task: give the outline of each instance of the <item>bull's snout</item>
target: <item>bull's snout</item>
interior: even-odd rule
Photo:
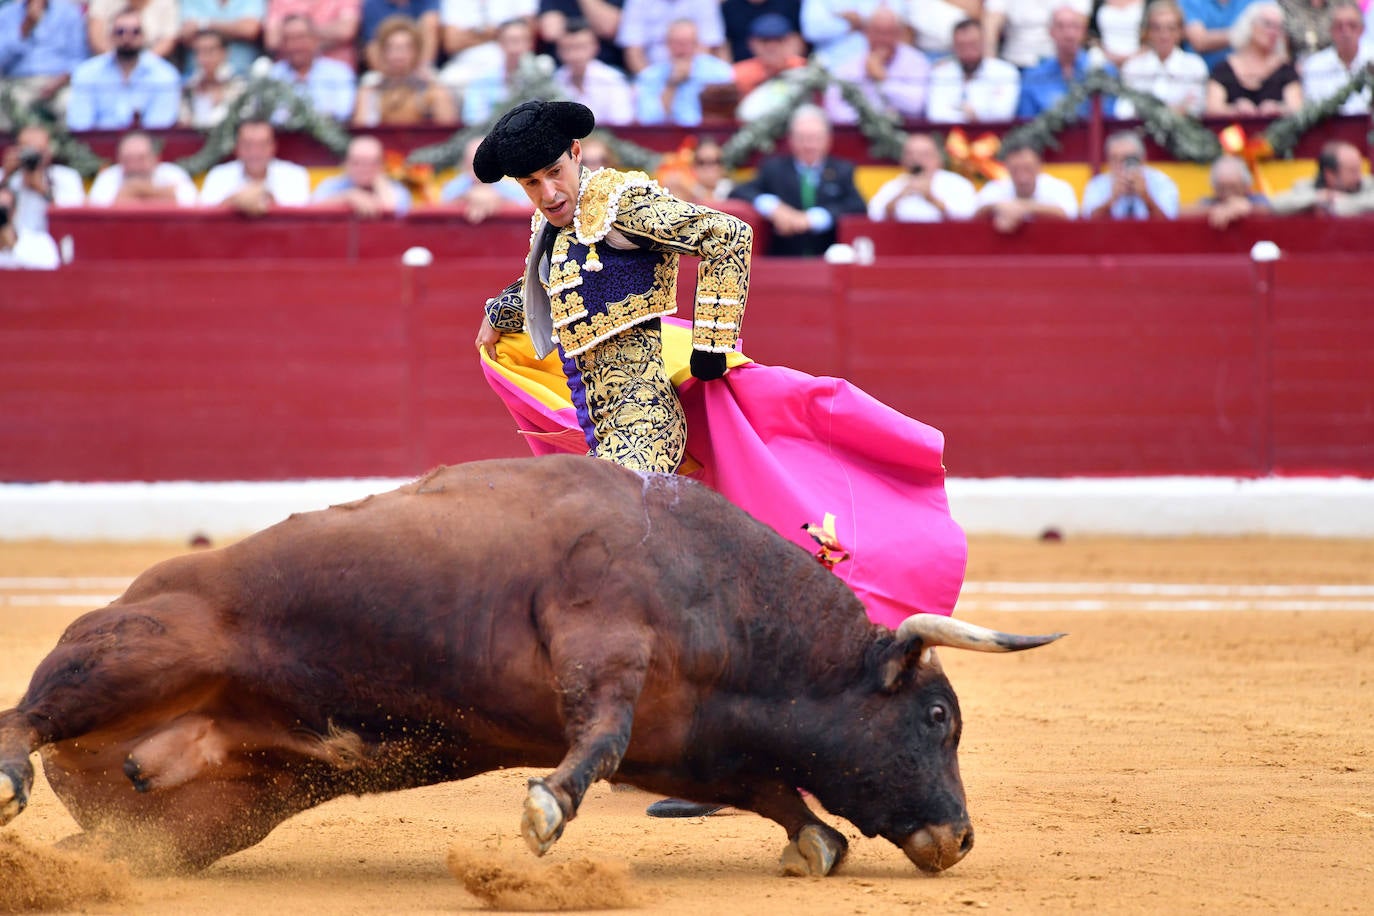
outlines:
[[[974,829],[966,820],[954,823],[927,826],[908,837],[901,846],[908,858],[922,871],[933,874],[945,870],[958,862],[971,850],[974,840]]]

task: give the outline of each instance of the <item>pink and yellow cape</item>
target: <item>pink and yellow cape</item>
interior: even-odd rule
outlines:
[[[821,549],[830,557],[849,554],[832,569],[862,600],[872,621],[894,628],[912,612],[951,614],[962,586],[968,553],[964,532],[951,517],[944,487],[941,432],[891,409],[840,378],[814,377],[786,368],[760,365],[735,352],[729,355],[730,370],[722,380],[703,383],[690,376],[691,328],[686,321],[663,319],[664,361],[688,418],[687,456],[678,472],[709,485],[804,549],[816,554],[818,543],[806,529],[833,529],[834,545]],[[505,334],[499,343],[496,361],[482,355],[485,377],[503,400],[536,455],[586,451],[557,351],[538,361],[526,334]]]

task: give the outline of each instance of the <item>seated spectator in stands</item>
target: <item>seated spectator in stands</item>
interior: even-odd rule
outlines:
[[[282,48],[283,27],[287,19],[294,16],[304,16],[312,25],[317,44],[317,54],[347,66],[356,75],[357,61],[357,46],[360,25],[361,0],[268,0],[268,11],[264,22],[263,41],[266,51],[279,59],[286,56]]]
[[[813,105],[802,105],[791,115],[788,132],[789,154],[769,157],[761,163],[753,179],[731,191],[731,198],[748,201],[774,228],[766,254],[778,256],[820,256],[835,242],[837,225],[842,214],[863,214],[867,207],[854,182],[854,163],[829,155],[832,139],[831,126],[823,110]]]
[[[114,49],[100,54],[80,64],[73,73],[66,117],[68,128],[74,131],[97,129],[120,130],[132,127],[159,129],[173,126],[177,121],[180,104],[181,79],[175,67],[145,47],[139,12],[130,9],[116,15],[109,26]]]
[[[782,14],[768,13],[753,19],[748,45],[750,50],[750,56],[733,64],[733,78],[740,97],[746,96],[763,84],[778,77],[786,71],[804,66],[807,60],[793,50],[796,35],[790,22]]]
[[[1270,202],[1275,213],[1285,215],[1304,213],[1321,214],[1341,217],[1359,215],[1374,212],[1374,179],[1363,171],[1364,162],[1359,149],[1348,142],[1333,141],[1324,145],[1318,157],[1318,172],[1315,178],[1299,180],[1290,190],[1273,196]]]
[[[1085,78],[1090,70],[1099,68],[1099,60],[1083,45],[1087,35],[1087,17],[1070,4],[1058,3],[1052,6],[1050,33],[1055,53],[1023,73],[1017,115],[1023,118],[1033,118],[1052,108],[1077,84]],[[1091,101],[1086,99],[1078,109],[1078,117],[1083,120],[1090,116]],[[1103,112],[1113,112],[1114,101],[1103,97]],[[1100,68],[1114,75],[1116,69],[1102,60]]]
[[[711,138],[705,138],[698,143],[693,155],[693,174],[691,184],[686,190],[688,199],[696,203],[712,205],[729,199],[734,188],[734,182],[729,176],[725,166],[723,150],[719,142]]]
[[[915,46],[933,60],[942,59],[952,53],[954,29],[963,21],[979,21],[983,15],[983,0],[909,0],[903,14],[903,22],[912,32]]]
[[[231,106],[243,93],[247,87],[247,81],[242,75],[235,73],[227,61],[227,50],[223,36],[213,31],[208,30],[198,33],[192,40],[191,46],[195,67],[192,75],[183,86],[180,119],[181,124],[201,129],[209,129],[224,120]]]
[[[479,135],[471,138],[465,143],[463,160],[459,174],[445,185],[441,191],[441,201],[445,203],[455,203],[463,205],[463,215],[469,223],[478,224],[504,208],[515,205],[527,212],[532,212],[530,200],[518,183],[513,178],[505,177],[495,183],[485,184],[475,178],[473,162],[477,149],[484,137]]]
[[[1106,60],[1118,68],[1128,59],[1140,51],[1145,4],[1143,0],[1097,0],[1093,14],[1092,29],[1097,37],[1097,44]]]
[[[39,104],[49,107],[58,118],[65,112],[66,91],[72,71],[88,57],[85,23],[81,7],[68,0],[13,0],[0,7],[0,84],[9,88],[20,110]]]
[[[381,69],[380,44],[377,39],[379,31],[389,18],[400,17],[411,20],[417,28],[417,67],[427,69],[437,65],[440,48],[440,0],[362,0],[360,35],[364,51],[364,62],[367,68],[374,71]]]
[[[624,52],[626,70],[635,77],[651,64],[666,63],[670,56],[668,44],[671,27],[682,19],[690,19],[696,27],[695,43],[708,53],[718,56],[724,54],[725,38],[719,3],[696,0],[625,0],[616,40]]]
[[[1179,191],[1176,184],[1164,173],[1145,165],[1146,151],[1140,136],[1132,131],[1120,131],[1109,136],[1104,145],[1106,171],[1090,179],[1084,190],[1081,212],[1084,219],[1175,219],[1179,210]]]
[[[314,203],[340,203],[346,206],[359,218],[370,219],[386,216],[402,216],[410,211],[412,202],[409,190],[384,174],[384,152],[382,144],[377,138],[369,136],[357,136],[350,141],[346,154],[342,174],[323,179],[311,196]]]
[[[908,136],[903,145],[900,163],[903,173],[884,184],[869,201],[867,210],[870,220],[879,221],[916,222],[936,222],[944,220],[963,220],[971,218],[975,210],[976,189],[968,179],[942,168],[944,157],[931,134],[915,133]]]
[[[561,62],[552,79],[565,99],[582,103],[592,110],[599,125],[622,126],[634,121],[634,92],[623,73],[599,58],[599,40],[586,19],[575,17],[565,19],[564,29],[556,44],[558,58]]]
[[[1295,62],[1302,62],[1313,53],[1328,48],[1331,43],[1331,19],[1336,4],[1329,0],[1277,0],[1285,19],[1285,27],[1290,53]]]
[[[141,205],[196,206],[197,190],[189,174],[181,167],[173,163],[159,161],[159,156],[151,136],[141,131],[134,131],[123,135],[118,144],[115,164],[100,170],[92,184],[88,201],[90,205],[99,207]]]
[[[60,264],[58,249],[53,239],[47,232],[16,226],[13,217],[15,204],[13,192],[7,187],[0,187],[0,269],[38,269],[49,270],[56,269]]]
[[[0,186],[7,187],[14,195],[11,219],[19,228],[44,233],[48,230],[47,212],[50,206],[69,207],[81,206],[85,201],[85,190],[80,175],[70,167],[54,163],[50,130],[40,125],[32,124],[20,128],[14,144],[6,149],[0,160]]]
[[[1300,76],[1289,60],[1281,10],[1275,2],[1257,2],[1247,7],[1231,29],[1233,52],[1212,68],[1208,84],[1205,111],[1208,116],[1278,116],[1294,113],[1304,104]]]
[[[985,33],[985,53],[989,58],[999,56],[1010,62],[1024,72],[1038,65],[1041,61],[1055,56],[1056,46],[1051,34],[1052,15],[1060,6],[1069,5],[1083,16],[1086,30],[1086,19],[1091,7],[1091,0],[1077,0],[1069,4],[1057,3],[1052,0],[985,0],[983,22]]]
[[[801,0],[724,0],[721,4],[721,15],[726,38],[727,59],[735,63],[745,61],[756,55],[757,51],[752,46],[753,28],[758,19],[764,16],[781,16],[787,24],[788,46],[785,50],[788,55],[805,57],[806,49],[800,35],[800,22]]]
[[[568,29],[569,23],[576,19],[586,22],[598,41],[597,60],[624,73],[624,55],[616,40],[622,13],[623,0],[540,0],[538,8],[537,31],[543,47],[556,49],[558,43]],[[561,57],[556,57],[559,64],[563,63]]]
[[[517,97],[521,74],[532,74],[535,65],[534,32],[529,20],[522,18],[506,20],[498,27],[496,43],[500,52],[496,64],[464,87],[462,97],[462,121],[466,124],[482,124],[523,99]],[[553,65],[545,59],[551,70]]]
[[[483,2],[468,0],[441,0],[440,24],[441,46],[448,60],[440,76],[441,81],[459,96],[461,110],[465,103],[464,94],[470,84],[487,83],[503,69],[507,55],[499,40],[505,25],[518,20],[534,35],[537,0],[487,0]]]
[[[452,96],[420,60],[421,30],[413,20],[399,16],[388,20],[377,31],[375,40],[380,54],[380,69],[369,73],[360,81],[352,122],[356,127],[407,126],[422,124],[453,125],[458,122],[457,110]]]
[[[1184,16],[1184,33],[1188,49],[1202,56],[1210,71],[1227,56],[1231,48],[1231,28],[1252,0],[1179,0]]]
[[[281,59],[275,61],[269,76],[295,87],[297,92],[309,100],[316,111],[345,122],[351,117],[356,101],[356,79],[352,70],[345,64],[319,54],[319,40],[316,28],[309,18],[303,15],[294,14],[285,18],[279,27]]]
[[[1365,31],[1364,17],[1355,0],[1335,0],[1330,11],[1330,46],[1311,55],[1303,61],[1300,68],[1302,79],[1304,102],[1308,104],[1319,103],[1333,96],[1360,72],[1366,69],[1374,59],[1374,49],[1363,43],[1362,39]],[[1340,114],[1364,114],[1370,111],[1370,89],[1364,89],[1349,96],[1339,109]]]
[[[802,36],[812,47],[814,59],[829,69],[853,58],[862,56],[866,46],[864,35],[868,20],[879,7],[893,5],[885,0],[803,0],[800,19]]]
[[[241,75],[247,75],[252,64],[259,55],[263,21],[267,13],[266,0],[180,0],[181,8],[180,43],[189,49],[195,36],[202,31],[212,31],[221,35],[227,42],[227,59],[234,72]],[[189,60],[185,71],[190,72]]]
[[[930,75],[930,65],[925,55],[903,40],[901,23],[895,12],[886,6],[876,9],[866,23],[863,47],[860,54],[835,65],[833,72],[837,78],[856,84],[872,108],[881,113],[903,120],[916,120],[923,114]],[[834,124],[854,124],[858,122],[858,112],[843,98],[838,86],[832,84],[825,93],[825,109]]]
[[[138,13],[145,48],[163,59],[170,59],[178,50],[180,11],[178,0],[90,0],[86,12],[87,37],[91,55],[98,55],[113,50],[112,29],[114,17],[127,8]]]
[[[1193,116],[1201,115],[1205,102],[1209,69],[1201,57],[1181,47],[1183,28],[1182,12],[1176,0],[1152,0],[1145,11],[1145,46],[1122,66],[1122,81],[1130,88],[1156,98],[1177,112]],[[1127,118],[1135,116],[1134,106],[1122,99],[1117,106],[1117,116]]]
[[[639,124],[651,125],[668,123],[683,126],[698,126],[703,120],[702,93],[709,86],[733,83],[732,67],[718,57],[705,52],[699,45],[697,26],[691,19],[680,19],[670,26],[667,39],[668,56],[665,60],[650,64],[640,72],[635,82],[636,104],[636,119]]]
[[[1026,144],[1005,144],[1000,154],[1010,175],[1006,178],[991,181],[980,190],[976,199],[975,218],[991,219],[994,227],[1005,235],[1016,232],[1026,223],[1038,220],[1065,220],[1077,218],[1078,202],[1073,187],[1067,182],[1044,173],[1042,159],[1037,150]]]
[[[200,195],[200,205],[230,208],[249,216],[263,216],[278,207],[296,207],[308,205],[310,196],[310,180],[308,172],[302,166],[275,158],[275,130],[267,120],[245,120],[239,124],[236,135],[235,160],[213,167],[205,176]]]
[[[1270,203],[1266,196],[1253,190],[1253,177],[1244,160],[1232,155],[1222,155],[1212,165],[1210,171],[1211,194],[1184,208],[1180,214],[1184,216],[1205,216],[1209,224],[1216,229],[1223,230],[1233,223],[1253,213],[1267,213],[1271,211]]]
[[[599,131],[595,131],[581,141],[581,160],[582,166],[590,171],[595,171],[602,168],[620,169],[620,165],[618,159],[605,138]]]
[[[1015,117],[1020,94],[1020,73],[1015,66],[1001,59],[984,55],[983,28],[976,20],[967,19],[955,26],[952,41],[954,54],[932,66],[926,116],[927,120],[937,123],[961,124],[1010,121]]]

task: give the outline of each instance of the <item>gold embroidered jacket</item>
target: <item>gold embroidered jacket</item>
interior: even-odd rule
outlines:
[[[488,303],[488,317],[499,330],[527,329],[538,351],[560,343],[566,356],[575,356],[636,323],[676,312],[678,261],[683,254],[699,257],[693,325],[693,348],[713,352],[727,352],[735,347],[747,298],[752,231],[748,224],[724,213],[675,198],[643,173],[603,169],[583,175],[574,222],[558,231],[551,244],[547,273],[541,267],[545,218],[535,213],[522,297],[510,289]]]

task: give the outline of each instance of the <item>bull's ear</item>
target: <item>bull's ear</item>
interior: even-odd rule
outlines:
[[[895,641],[887,650],[879,666],[880,688],[885,693],[893,693],[918,669],[927,668],[938,673],[943,671],[933,646],[926,646],[922,638],[918,636]]]

